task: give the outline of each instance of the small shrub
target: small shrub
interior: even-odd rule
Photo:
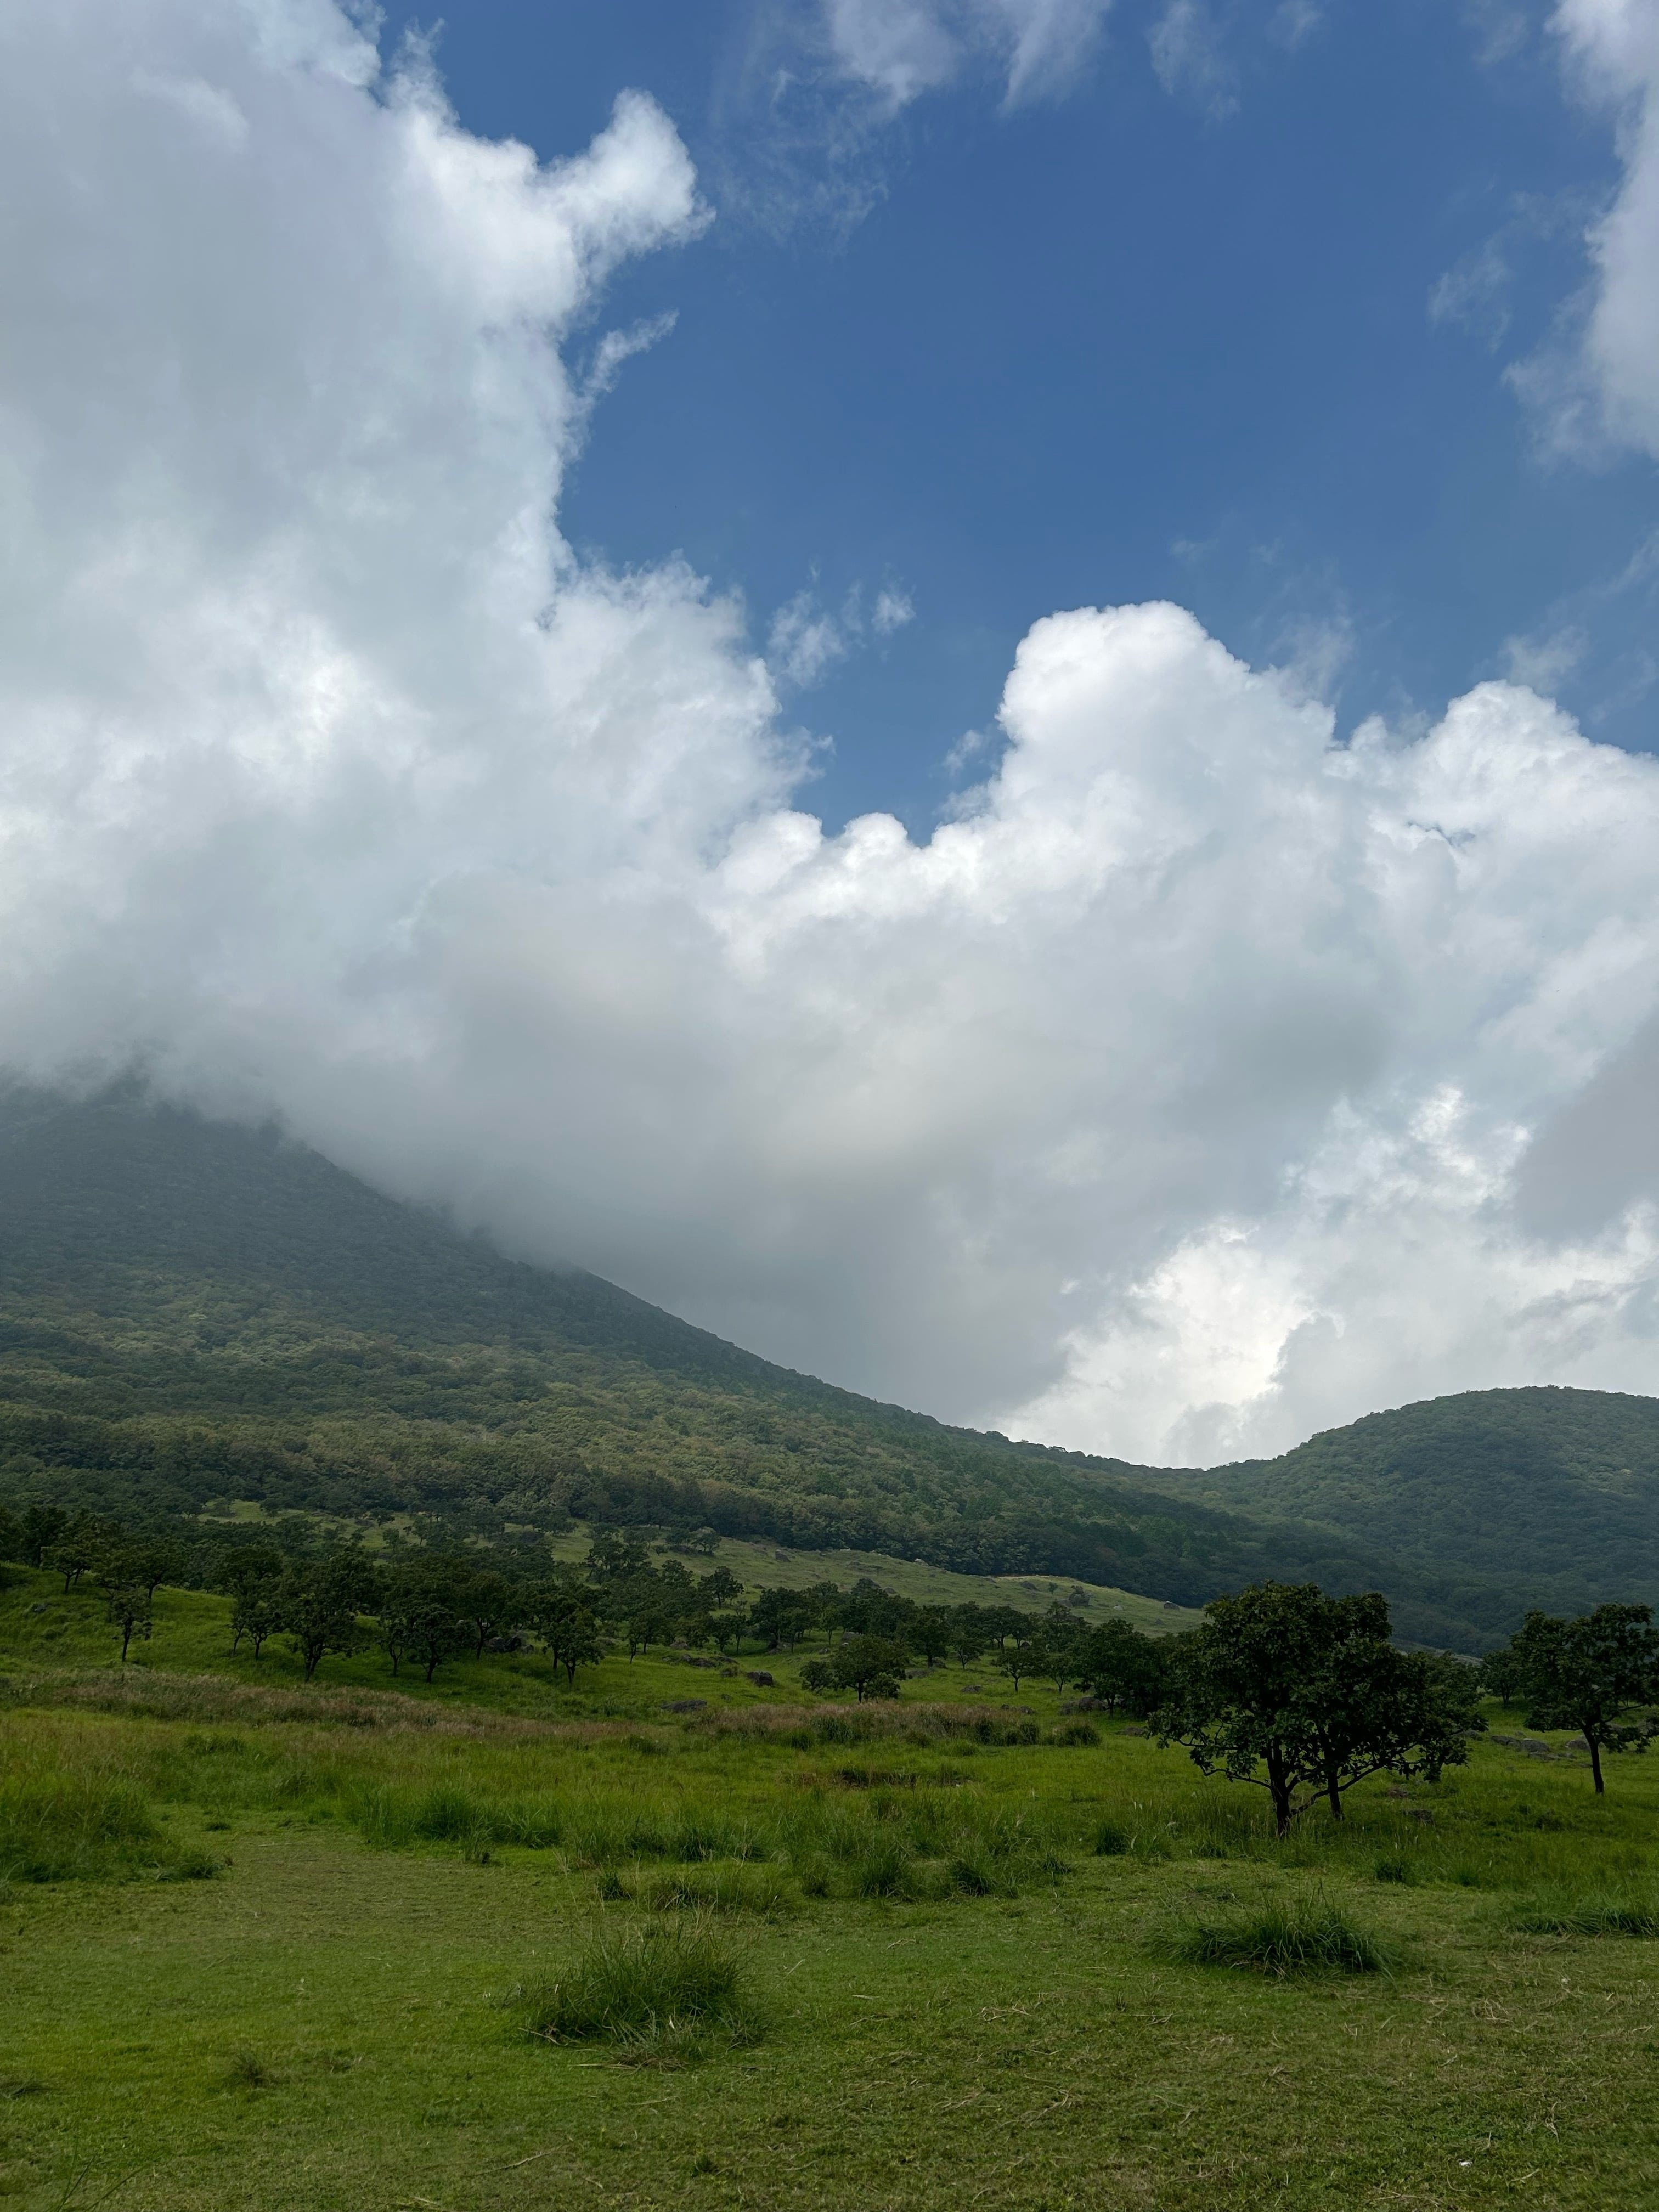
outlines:
[[[1056,1728],[1049,1738],[1050,1742],[1058,1747],[1097,1747],[1102,1740],[1099,1729],[1089,1721],[1072,1720]]]
[[[1107,1820],[1100,1823],[1097,1829],[1094,1842],[1094,1854],[1098,1856],[1114,1856],[1127,1854],[1130,1848],[1130,1838],[1125,1831],[1115,1822]]]
[[[1358,1973],[1386,1972],[1391,1962],[1388,1950],[1332,1906],[1322,1905],[1272,1906],[1224,1922],[1194,1922],[1180,1930],[1169,1947],[1172,1956],[1188,1964],[1251,1969],[1280,1977],[1320,1970]]]
[[[658,1922],[599,1931],[562,1974],[526,1996],[526,2027],[531,2035],[553,2043],[597,2039],[650,2046],[685,2039],[688,2031],[716,2032],[730,2043],[752,2040],[761,2027],[738,1961],[703,1925]]]

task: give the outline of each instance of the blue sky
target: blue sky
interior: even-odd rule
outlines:
[[[946,758],[968,731],[989,732],[1012,648],[1035,618],[1066,606],[1174,598],[1247,659],[1302,663],[1349,727],[1376,711],[1408,726],[1486,674],[1534,672],[1597,735],[1638,749],[1654,743],[1652,579],[1622,581],[1656,520],[1651,461],[1554,454],[1505,372],[1533,356],[1584,280],[1583,228],[1618,177],[1607,117],[1570,99],[1542,9],[1333,0],[1316,15],[1243,4],[1211,15],[1210,73],[1160,83],[1152,49],[1158,11],[1122,0],[1092,56],[1054,95],[1010,107],[992,54],[891,116],[811,43],[811,10],[674,0],[462,0],[438,27],[437,58],[460,122],[484,136],[516,135],[547,159],[585,145],[624,84],[652,92],[681,131],[718,218],[698,244],[629,265],[602,303],[605,325],[676,311],[673,333],[625,367],[565,495],[563,525],[580,547],[622,564],[649,564],[676,548],[718,586],[742,591],[760,641],[774,610],[806,590],[835,615],[860,590],[863,633],[787,705],[802,728],[833,741],[811,799],[830,824],[878,807],[923,830],[952,787]],[[879,636],[867,621],[884,586],[908,595],[915,621]],[[392,8],[390,36],[432,17]]]

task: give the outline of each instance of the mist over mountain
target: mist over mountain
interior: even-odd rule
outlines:
[[[364,1520],[400,1513],[454,1533],[562,1528],[575,1518],[759,1534],[804,1548],[851,1546],[973,1571],[1071,1573],[1190,1605],[1264,1573],[1388,1592],[1403,1634],[1474,1649],[1506,1630],[1527,1605],[1659,1595],[1659,1401],[1553,1389],[1468,1395],[1375,1416],[1274,1459],[1204,1471],[1150,1468],[957,1428],[766,1362],[590,1274],[514,1262],[431,1212],[395,1202],[272,1130],[208,1121],[120,1090],[77,1103],[15,1088],[0,1103],[0,1483],[10,1495],[70,1498],[128,1517],[190,1514],[229,1498]]]

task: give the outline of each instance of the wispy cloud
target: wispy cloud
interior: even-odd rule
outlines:
[[[1202,0],[1168,0],[1164,11],[1147,35],[1154,71],[1165,91],[1218,118],[1235,112],[1238,106],[1235,70],[1225,51],[1220,25]]]
[[[1492,237],[1466,254],[1436,280],[1428,295],[1428,313],[1431,323],[1460,326],[1495,350],[1509,330],[1511,319],[1510,299],[1515,273],[1502,240]]]
[[[824,27],[840,70],[870,88],[894,111],[969,71],[994,71],[1001,80],[1008,105],[1062,96],[1073,87],[1093,57],[1111,0],[823,0]]]
[[[910,595],[902,588],[885,585],[878,593],[872,617],[872,626],[878,635],[885,637],[910,623],[915,618],[915,607]]]
[[[804,587],[775,612],[769,627],[767,659],[775,678],[791,690],[809,688],[872,635],[884,641],[915,619],[911,596],[901,586],[891,583],[882,586],[866,617],[863,585],[855,582],[844,595],[840,609],[833,612],[821,603],[814,586]]]

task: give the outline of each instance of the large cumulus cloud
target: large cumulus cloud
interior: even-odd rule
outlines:
[[[878,815],[832,836],[793,803],[803,784],[739,610],[678,566],[615,575],[575,560],[555,524],[561,472],[586,430],[591,391],[561,357],[617,358],[594,335],[599,287],[618,258],[687,239],[705,218],[672,126],[635,96],[586,155],[551,167],[463,132],[417,63],[395,75],[325,0],[19,0],[0,22],[0,197],[8,313],[0,337],[0,1025],[11,1067],[80,1081],[138,1059],[162,1090],[236,1113],[268,1112],[391,1189],[445,1201],[521,1253],[581,1261],[772,1355],[940,1412],[1146,1457],[1261,1449],[1401,1396],[1508,1380],[1651,1383],[1653,1235],[1641,1176],[1580,1204],[1570,1116],[1644,1034],[1659,945],[1659,768],[1588,741],[1530,691],[1486,685],[1409,743],[1373,726],[1346,744],[1289,678],[1245,668],[1175,606],[1073,611],[1036,625],[1007,682],[999,769],[925,844]]]

